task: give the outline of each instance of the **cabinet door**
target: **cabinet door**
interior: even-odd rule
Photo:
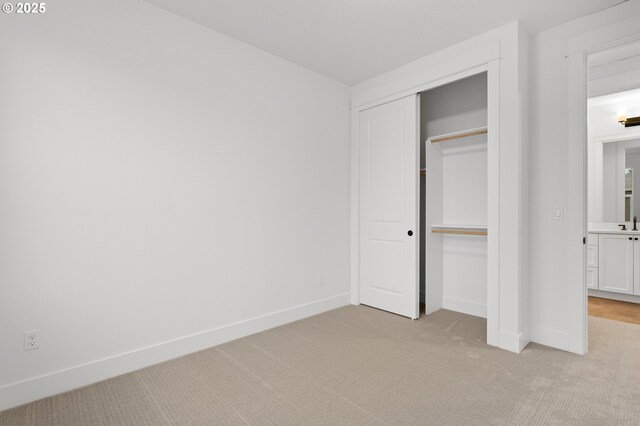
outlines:
[[[599,289],[598,284],[599,272],[598,268],[591,267],[587,267],[587,288],[590,289]]]
[[[624,235],[615,235],[601,234],[599,241],[599,290],[606,291],[629,294],[633,294],[634,288],[634,242],[632,237],[628,237]]]
[[[634,295],[640,295],[640,241],[637,236],[634,239]]]
[[[587,267],[598,267],[598,246],[587,245]]]

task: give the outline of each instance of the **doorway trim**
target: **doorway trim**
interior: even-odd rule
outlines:
[[[587,122],[587,60],[589,55],[613,47],[640,40],[640,16],[636,16],[574,37],[570,41],[568,58],[569,64],[569,164],[568,170],[569,174],[568,223],[568,273],[569,279],[567,307],[569,313],[567,350],[579,354],[586,354],[588,350],[588,323],[586,275],[586,246],[583,241],[587,236],[588,221],[587,216],[588,199],[587,194],[587,145],[588,141]]]
[[[500,60],[500,42],[493,42],[464,54],[409,75],[352,95],[351,133],[351,304],[360,304],[359,257],[360,204],[359,189],[360,166],[359,161],[359,116],[361,111],[394,100],[431,89],[483,72],[487,72],[488,108],[488,143],[494,148],[489,152],[488,200],[488,251],[489,255],[487,293],[487,344],[518,352],[528,343],[528,334],[525,338],[527,343],[522,342],[522,334],[512,336],[500,331],[500,280],[501,276],[500,263],[500,151]],[[416,282],[416,290],[419,295],[419,278]],[[415,172],[419,173],[419,165]]]

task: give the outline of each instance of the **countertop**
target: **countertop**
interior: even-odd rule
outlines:
[[[608,234],[631,235],[640,235],[640,230],[636,231],[634,231],[629,228],[626,230],[614,229],[608,228],[589,228],[587,233],[600,234]]]
[[[587,233],[598,234],[607,234],[630,235],[640,235],[640,230],[636,231],[632,231],[633,226],[633,222],[622,222],[620,223],[589,223],[588,229]],[[620,225],[625,224],[628,229],[624,231],[620,230]],[[640,223],[636,224],[640,227]]]

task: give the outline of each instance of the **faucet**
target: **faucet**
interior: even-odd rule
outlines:
[[[635,231],[638,231],[637,226],[637,216],[634,216],[633,219],[633,229],[631,230]]]

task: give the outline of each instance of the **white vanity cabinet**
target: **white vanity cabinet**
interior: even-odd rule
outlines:
[[[640,242],[637,235],[631,236],[623,234],[599,234],[597,250],[598,254],[598,275],[597,290],[604,291],[627,294],[634,294],[634,287],[638,289],[640,295],[640,286],[636,285],[634,286],[634,282],[640,280]]]
[[[587,288],[597,290],[599,286],[599,271],[597,267],[596,268],[592,267],[587,267],[587,274],[586,276]]]

